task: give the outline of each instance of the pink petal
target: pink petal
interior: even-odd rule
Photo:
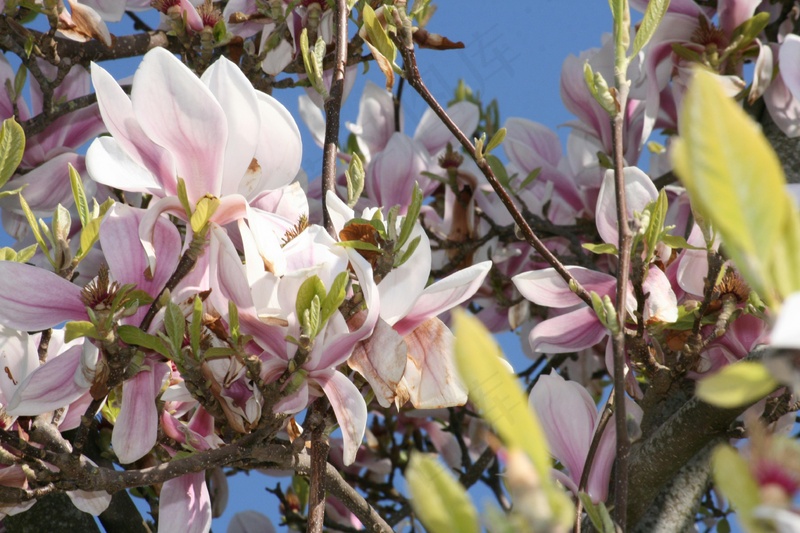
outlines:
[[[227,302],[232,301],[238,308],[241,313],[255,314],[252,296],[247,280],[245,268],[240,259],[237,251],[227,234],[222,228],[214,227],[212,230],[208,255],[212,258],[210,265],[210,272],[212,291],[211,300],[220,314],[227,317],[228,307]]]
[[[568,470],[570,478],[574,481],[579,481],[593,435],[596,421],[598,416],[595,404],[587,390],[577,382],[564,380],[561,376],[554,372],[548,375],[541,375],[532,390],[529,399],[530,406],[536,413],[546,435],[551,452]]]
[[[177,174],[185,180],[190,203],[194,204],[206,194],[220,195],[224,156],[228,132],[227,120],[223,110],[209,89],[184,64],[163,48],[155,48],[146,54],[135,75],[131,98],[134,112],[142,128],[154,142],[168,150],[175,159]]]
[[[325,120],[322,111],[317,107],[309,96],[304,94],[299,97],[298,102],[298,109],[300,116],[310,132],[313,140],[321,149],[324,145],[325,127]]]
[[[74,491],[67,491],[67,495],[78,510],[97,516],[107,509],[111,501],[112,495],[104,491],[92,491],[92,492],[80,490]]]
[[[395,324],[395,329],[403,336],[427,320],[455,307],[472,297],[482,284],[492,265],[491,261],[485,261],[458,271],[443,279],[436,282],[425,288],[421,296],[417,300],[412,309],[404,319]]]
[[[84,383],[79,383],[77,376],[82,370],[83,345],[76,345],[36,369],[21,382],[7,409],[8,413],[14,416],[33,416],[69,405],[83,395],[90,388]]]
[[[391,93],[369,81],[365,85],[359,106],[359,112],[356,125],[351,127],[351,131],[356,134],[359,146],[364,154],[368,161],[377,154],[384,150],[395,131],[393,97]]]
[[[721,28],[728,36],[740,25],[749,19],[753,16],[756,8],[761,4],[761,0],[719,0],[717,10]]]
[[[3,302],[0,306],[0,324],[15,329],[29,331],[43,330],[70,320],[89,320],[85,307],[81,300],[82,288],[69,282],[53,273],[30,265],[3,260],[0,264],[0,292],[3,296]]]
[[[201,471],[168,480],[163,484],[159,501],[160,512],[159,517],[158,531],[162,533],[170,533],[178,531],[186,533],[205,533],[209,531],[211,526],[211,505],[210,498],[205,481],[205,473]]]
[[[156,443],[158,424],[158,412],[156,404],[156,397],[169,370],[166,364],[151,362],[152,369],[142,371],[123,383],[121,409],[116,421],[112,435],[112,447],[121,464],[129,464],[148,454]]]
[[[503,144],[503,148],[510,161],[514,163],[523,172],[528,173],[537,168],[558,166],[562,152],[560,140],[552,130],[541,124],[523,118],[509,118],[504,126],[507,130],[506,140]]]
[[[171,194],[176,192],[176,175],[175,162],[171,154],[164,148],[154,143],[144,130],[136,116],[130,99],[110,74],[98,65],[93,63],[91,69],[92,79],[97,95],[99,108],[105,124],[114,139],[131,159],[150,171],[157,179],[163,189]],[[112,176],[98,177],[107,180],[123,180],[124,176]],[[121,189],[128,190],[123,183]],[[90,161],[87,165],[91,167]]]
[[[535,352],[550,353],[566,353],[578,351],[592,347],[607,335],[608,331],[597,318],[593,310],[587,306],[546,320],[536,325],[530,334],[531,347]]]
[[[597,202],[596,213],[596,225],[601,238],[607,243],[618,245],[618,230],[614,174],[614,170],[607,170],[604,177]],[[632,220],[634,212],[642,212],[647,204],[657,199],[658,193],[651,179],[637,167],[625,167],[623,171],[624,177],[628,221]]]
[[[380,293],[381,307],[381,318],[391,325],[395,324],[408,314],[425,288],[431,268],[430,240],[420,224],[415,224],[410,239],[421,238],[416,250],[404,264],[388,273],[381,281],[378,287]]]
[[[465,404],[467,400],[467,390],[458,375],[453,359],[452,343],[454,338],[452,332],[437,318],[431,318],[404,337],[408,347],[408,359],[403,380],[411,401],[416,409],[431,409],[456,406]]]
[[[666,323],[672,323],[678,320],[678,314],[677,299],[675,294],[672,289],[671,284],[665,273],[655,266],[651,266],[643,285],[644,292],[649,294],[646,304],[644,320],[656,320]]]
[[[242,190],[242,182],[253,159],[258,142],[261,127],[256,92],[249,81],[238,67],[222,56],[206,70],[201,79],[214,96],[224,112],[229,132],[225,148],[222,183],[220,191],[222,195],[241,192],[247,196]]]
[[[274,190],[287,185],[295,179],[299,171],[302,157],[302,142],[300,132],[294,119],[287,109],[279,102],[271,96],[258,92],[258,109],[261,120],[261,128],[259,132],[259,142],[256,149],[255,157],[262,172],[257,177],[257,182],[251,189],[243,190],[241,186],[239,192],[249,198],[254,198],[258,193],[268,190]]]
[[[277,533],[274,527],[268,516],[256,511],[249,510],[238,512],[232,517],[227,529],[227,533]]]
[[[427,149],[429,154],[436,155],[450,142],[454,147],[458,147],[458,142],[441,120],[428,108],[423,115],[415,131],[413,138]],[[479,120],[479,109],[474,103],[466,101],[460,101],[449,107],[446,111],[455,124],[469,137],[476,130]]]
[[[534,303],[547,307],[560,308],[565,308],[580,304],[584,302],[571,290],[567,284],[553,268],[526,272],[513,277],[512,281],[523,297]],[[594,291],[602,296],[614,294],[616,286],[616,278],[607,274],[577,266],[568,266],[567,269],[574,278],[587,290]]]
[[[25,186],[23,195],[34,213],[40,213],[46,217],[52,216],[52,212],[58,204],[68,206],[72,204],[73,200],[69,177],[69,163],[78,169],[83,167],[82,157],[72,152],[67,152],[54,157],[26,173],[16,178],[7,185],[14,188]],[[15,199],[12,210],[21,214],[22,212],[17,199]]]
[[[22,381],[39,366],[38,353],[37,349],[40,336],[27,333],[0,326],[0,367],[5,370],[0,376],[0,405],[8,405]]]
[[[367,419],[367,407],[360,392],[353,383],[342,374],[334,370],[328,370],[314,374],[313,378],[322,388],[331,405],[342,432],[343,442],[343,461],[345,466],[349,466],[355,461],[357,452],[360,446],[365,432]]]
[[[381,152],[375,155],[367,168],[366,175],[365,189],[369,197],[374,200],[377,205],[386,206],[400,205],[403,213],[412,200],[412,192],[417,182],[424,191],[430,180],[421,176],[423,172],[428,171],[430,165],[428,161],[425,149],[410,138],[400,133],[395,133],[391,137],[385,149]]]

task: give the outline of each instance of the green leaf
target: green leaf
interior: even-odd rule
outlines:
[[[705,402],[721,408],[734,408],[749,405],[763,398],[778,388],[780,384],[775,379],[764,364],[759,362],[747,361],[741,361],[724,367],[717,373],[698,382],[696,390],[696,396]]]
[[[322,281],[317,275],[313,275],[305,280],[301,285],[298,291],[296,302],[296,314],[298,319],[302,319],[306,311],[310,308],[315,297],[320,301],[324,300],[326,296],[326,289]]]
[[[28,70],[26,66],[22,64],[15,75],[14,84],[14,93],[15,97],[13,99],[21,95],[27,79]]]
[[[236,356],[237,351],[229,347],[225,346],[219,346],[217,347],[211,347],[206,350],[203,354],[203,359],[211,359]]]
[[[326,324],[329,319],[339,308],[346,296],[346,291],[349,275],[347,270],[338,274],[334,280],[327,295],[321,302],[321,325]]]
[[[397,240],[396,246],[398,249],[405,245],[413,230],[418,220],[423,198],[423,193],[416,182],[412,194],[412,200],[403,219],[400,233]]]
[[[69,177],[73,196],[81,225],[84,229],[88,225],[92,217],[88,202],[80,175],[73,166],[69,163]]]
[[[174,355],[180,354],[185,334],[186,326],[186,319],[180,307],[171,301],[167,303],[164,319],[164,324],[167,335],[171,343]]]
[[[481,529],[477,511],[463,487],[438,461],[427,455],[413,451],[405,472],[413,510],[430,533],[479,533]]]
[[[192,228],[195,233],[199,233],[206,225],[220,204],[220,200],[215,197],[205,196],[198,201],[194,212],[191,216],[190,223]]]
[[[29,206],[21,194],[19,197],[21,207],[35,239],[39,246],[42,250],[51,265],[55,266],[53,259],[41,233],[39,224]]]
[[[15,117],[11,117],[4,120],[0,129],[0,187],[4,186],[12,176],[18,167],[23,157],[26,142],[24,131],[14,118]]]
[[[26,188],[28,184],[25,184],[20,187],[12,190],[0,191],[0,199],[12,196],[19,194]]]
[[[191,205],[188,198],[188,193],[186,187],[185,181],[179,177],[177,185],[177,195],[188,219],[192,217],[192,213]]]
[[[202,336],[203,320],[203,303],[199,296],[195,296],[193,303],[192,317],[189,332],[191,349],[196,358],[200,351],[200,343]]]
[[[706,248],[693,246],[688,243],[684,237],[680,236],[670,235],[668,234],[661,237],[662,242],[671,248],[675,249],[679,249],[702,250]]]
[[[726,52],[744,49],[751,44],[766,27],[769,23],[770,16],[768,12],[762,12],[756,14],[751,18],[745,21],[736,28],[734,30],[731,37],[730,42],[735,43],[735,47],[731,50],[724,50]]]
[[[362,161],[358,155],[353,153],[351,159],[345,174],[347,185],[347,197],[348,195],[347,205],[351,208],[355,206],[363,191],[365,182],[365,174]]]
[[[616,255],[618,251],[616,246],[610,243],[601,243],[599,244],[587,243],[580,245],[585,249],[595,254],[611,254]]]
[[[645,240],[647,248],[647,262],[648,264],[655,254],[657,245],[661,240],[662,235],[664,232],[664,224],[668,207],[668,203],[665,190],[661,189],[656,200],[650,203],[645,210],[650,212],[648,227],[645,232]]]
[[[590,496],[584,492],[580,492],[579,497],[581,502],[596,530],[602,533],[615,533],[616,529],[605,504],[601,501],[597,506],[593,503]]]
[[[673,163],[676,172],[689,192],[693,207],[719,231],[726,251],[747,281],[772,306],[790,291],[800,290],[800,268],[786,281],[771,277],[775,270],[776,250],[783,249],[781,260],[785,261],[787,257],[800,259],[797,235],[789,227],[797,224],[787,219],[798,216],[785,192],[785,181],[781,164],[760,129],[732,99],[728,98],[713,74],[697,69],[684,99],[681,121],[680,138],[673,143]]]
[[[393,267],[396,268],[404,264],[413,254],[417,248],[421,241],[421,236],[416,236],[406,248],[400,255],[396,257],[394,262]]]
[[[459,308],[454,308],[452,315],[455,337],[455,357],[458,370],[468,389],[470,401],[477,406],[486,420],[509,448],[518,448],[527,454],[540,478],[556,522],[570,528],[573,521],[572,503],[565,493],[556,487],[550,476],[551,462],[546,437],[534,412],[529,408],[527,399],[513,375],[501,362],[501,352],[495,341],[480,321]]]
[[[80,236],[80,249],[78,254],[76,257],[79,261],[84,258],[99,239],[99,232],[102,221],[102,216],[91,220],[82,230]]]
[[[305,70],[312,87],[325,99],[329,96],[322,78],[322,57],[324,57],[325,47],[324,41],[319,36],[313,51],[310,50],[309,45],[307,28],[303,28],[300,39],[301,54],[304,62]],[[320,50],[320,43],[322,46]]]
[[[239,339],[240,331],[238,309],[233,301],[229,301],[228,306],[228,323],[229,331],[231,338],[235,341]]]
[[[394,44],[388,35],[385,29],[378,19],[373,9],[369,4],[365,3],[362,12],[363,24],[360,32],[380,69],[386,78],[386,90],[390,91],[394,82],[394,69],[397,68],[394,62],[397,50]]]
[[[381,248],[371,243],[366,242],[357,240],[353,240],[349,241],[341,241],[337,243],[338,246],[360,250],[381,252]]]
[[[520,184],[518,190],[524,190],[538,177],[541,172],[541,167],[537,167],[530,172]]]
[[[88,321],[72,321],[65,324],[64,330],[65,342],[70,342],[78,338],[87,337],[99,340],[100,336],[94,324]]]
[[[601,106],[608,114],[612,116],[616,114],[616,102],[610,91],[606,81],[600,72],[593,72],[588,61],[584,65],[584,79],[591,95]]]
[[[122,325],[117,328],[117,333],[122,341],[129,345],[141,347],[158,353],[169,359],[173,358],[171,351],[164,341],[159,337],[149,334],[135,326],[129,325]]]
[[[484,155],[488,154],[500,145],[504,140],[506,136],[507,132],[506,128],[500,128],[492,137],[489,141],[484,150]]]
[[[727,444],[720,444],[714,450],[711,458],[712,472],[715,485],[730,501],[737,512],[737,517],[745,531],[756,532],[763,530],[752,515],[753,511],[761,502],[759,486],[752,474],[748,464],[733,447]]]
[[[495,176],[505,189],[510,187],[510,178],[504,165],[499,158],[493,155],[489,154],[485,158]]]
[[[631,55],[631,59],[636,56],[652,37],[662,20],[669,6],[669,0],[651,0],[647,5],[644,15],[634,38],[633,49]]]

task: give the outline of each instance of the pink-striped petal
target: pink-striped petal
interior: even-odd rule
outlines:
[[[206,194],[220,196],[224,157],[228,135],[228,126],[224,111],[211,92],[184,64],[163,48],[155,48],[146,54],[134,77],[131,100],[134,112],[142,128],[153,141],[168,150],[175,159],[177,175],[185,180],[189,200],[192,205]]]
[[[43,330],[71,320],[89,320],[85,307],[81,300],[82,288],[69,282],[53,273],[30,265],[3,260],[0,264],[0,293],[3,301],[0,307],[0,324],[17,330],[32,331]]]
[[[212,517],[210,497],[205,481],[205,473],[201,471],[169,480],[163,484],[159,502],[159,516],[158,533],[170,533],[178,531],[186,533],[206,533],[210,530]]]
[[[360,392],[353,383],[342,374],[334,370],[327,370],[313,374],[313,378],[322,388],[331,405],[342,432],[343,442],[343,461],[345,466],[349,466],[355,461],[357,452],[361,444],[366,429],[367,417],[367,407]]]
[[[431,109],[427,109],[421,118],[413,137],[418,142],[426,148],[431,155],[436,155],[450,142],[454,147],[458,145],[458,141]],[[475,131],[478,125],[480,112],[478,108],[474,103],[466,101],[460,101],[449,107],[446,111],[456,125],[469,136]]]
[[[601,186],[596,208],[596,223],[598,231],[604,242],[618,246],[618,231],[614,170],[607,170]],[[636,167],[625,167],[623,171],[628,221],[632,219],[634,212],[642,212],[647,204],[657,199],[658,192],[650,177]]]
[[[579,351],[594,346],[608,334],[608,330],[598,320],[593,310],[587,306],[546,320],[535,326],[529,337],[533,351],[545,353],[566,353]]]
[[[568,285],[553,268],[526,272],[513,277],[512,281],[523,297],[532,302],[543,306],[555,308],[565,308],[580,304],[583,302],[574,292],[570,290]],[[568,266],[567,270],[585,289],[597,292],[601,296],[614,294],[616,285],[616,279],[608,274],[576,266]]]
[[[158,413],[156,403],[156,399],[169,369],[166,364],[150,361],[151,369],[142,371],[123,383],[121,410],[117,418],[112,435],[112,445],[115,453],[121,464],[129,464],[139,459],[148,453],[156,443],[158,424]]]
[[[8,406],[7,412],[13,416],[33,416],[60,408],[65,407],[82,396],[90,388],[84,380],[79,379],[79,375],[82,371],[83,345],[75,345],[38,368],[26,377],[20,384],[14,396]]]

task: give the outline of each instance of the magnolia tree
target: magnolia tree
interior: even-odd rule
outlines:
[[[264,504],[292,530],[329,531],[638,531],[729,530],[732,519],[749,531],[799,531],[800,449],[795,437],[800,339],[800,218],[789,181],[800,181],[800,37],[795,35],[800,9],[792,0],[610,0],[614,26],[601,47],[564,60],[561,98],[575,116],[565,151],[554,132],[524,117],[500,121],[497,103],[486,104],[462,84],[448,105],[435,100],[420,75],[415,50],[463,47],[437,31],[429,0],[160,1],[0,1],[0,200],[3,227],[15,244],[0,250],[0,510],[5,530],[97,530],[96,518],[107,531],[207,531],[228,502],[227,476],[255,470],[285,479],[265,482]],[[364,63],[382,71],[385,86],[368,83],[342,137],[341,104]],[[490,333],[516,330],[531,364],[512,369]],[[429,106],[412,136],[404,132],[400,97],[406,84]],[[323,151],[322,168],[303,168],[299,117]],[[237,513],[227,531],[271,531],[270,518],[256,510]],[[133,79],[119,83],[100,63],[125,57],[139,62]],[[297,118],[281,102],[282,88],[304,86]],[[136,34],[112,36],[105,24],[127,16],[135,20]],[[477,510],[468,489],[482,484],[497,500]],[[147,28],[134,12],[153,8],[162,13],[158,29]],[[649,151],[649,169],[637,166]]]

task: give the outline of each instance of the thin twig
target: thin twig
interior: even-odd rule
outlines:
[[[323,154],[322,187],[323,224],[327,231],[333,235],[334,229],[327,206],[327,192],[334,190],[336,174],[336,161],[338,150],[338,141],[341,109],[344,86],[345,68],[347,60],[348,38],[347,32],[348,12],[345,0],[336,0],[335,16],[337,33],[336,37],[335,60],[332,80],[329,95],[324,104],[326,117],[325,136]]]
[[[534,232],[512,199],[497,178],[486,160],[482,155],[477,153],[475,147],[450,117],[427,88],[422,79],[417,64],[413,43],[413,39],[409,27],[399,24],[398,29],[402,34],[393,36],[403,59],[405,78],[410,86],[417,92],[456,138],[462,146],[473,159],[500,198],[506,208],[511,215],[526,240],[555,270],[576,294],[580,298],[589,305],[593,305],[589,294],[560,261],[544,244]],[[401,17],[405,15],[398,11],[393,11]]]

